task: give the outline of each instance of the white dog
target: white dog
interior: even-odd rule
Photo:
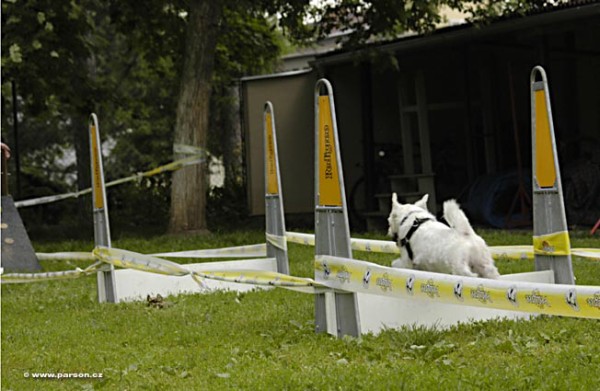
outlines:
[[[415,269],[473,277],[498,278],[499,274],[489,250],[484,240],[474,232],[467,218],[455,200],[447,200],[443,206],[445,219],[450,227],[438,221],[427,209],[428,194],[414,204],[400,204],[397,200],[397,196],[395,192],[392,197],[392,210],[388,219],[389,225],[388,235],[392,236],[401,250],[401,257],[392,263],[392,267]]]

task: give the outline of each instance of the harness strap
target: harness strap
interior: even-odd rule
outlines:
[[[410,260],[414,259],[413,258],[413,252],[409,241],[413,235],[422,224],[433,219],[429,218],[416,218],[407,233],[405,237],[400,240],[400,245],[406,248]]]

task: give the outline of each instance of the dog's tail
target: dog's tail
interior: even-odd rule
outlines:
[[[443,206],[444,218],[453,229],[464,235],[470,236],[475,234],[474,230],[470,224],[468,219],[458,204],[455,199],[451,199],[444,202]]]

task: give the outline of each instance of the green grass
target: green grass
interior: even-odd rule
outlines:
[[[339,340],[313,331],[314,298],[310,295],[279,289],[242,294],[226,293],[169,297],[170,305],[165,308],[150,307],[145,303],[97,304],[95,277],[89,276],[78,280],[2,286],[2,390],[221,390],[225,389],[358,390],[398,389],[533,390],[600,390],[600,321],[553,317],[540,317],[530,322],[500,321],[460,325],[444,331],[421,328],[385,331],[377,336],[367,335],[359,339],[347,338]],[[115,247],[146,253],[258,243],[264,241],[264,233],[252,231],[194,237],[127,238],[113,243]],[[312,248],[290,244],[290,264],[292,275],[312,276]],[[579,284],[600,285],[600,262],[574,258],[574,268]],[[103,373],[103,379],[38,380],[24,377],[25,372],[74,372]],[[482,231],[489,244],[527,244],[531,240],[528,232]],[[33,243],[37,251],[89,251],[94,245],[90,242],[71,241],[59,243]],[[502,273],[533,270],[533,262],[501,260],[496,263]],[[573,247],[600,247],[600,241],[575,232],[571,239]],[[393,259],[389,255],[357,253],[356,258],[387,264]],[[44,270],[68,270],[85,263],[45,262]]]

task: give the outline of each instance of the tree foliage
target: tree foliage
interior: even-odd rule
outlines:
[[[340,0],[332,2],[326,2],[324,6],[313,9],[312,13],[317,23],[315,28],[317,36],[324,37],[335,31],[344,31],[348,33],[344,38],[343,43],[347,48],[361,46],[371,42],[395,39],[401,34],[410,31],[418,33],[428,33],[434,30],[439,23],[443,21],[443,11],[450,9],[462,12],[466,15],[468,21],[476,23],[487,23],[506,15],[522,15],[556,6],[557,4],[565,1],[537,0],[506,0],[502,1],[484,0],[374,0],[370,1],[354,0]]]
[[[95,21],[91,13],[83,12],[80,6],[68,1],[12,1],[2,2],[2,112],[2,123],[3,135],[9,142],[13,142],[13,133],[6,130],[13,128],[12,107],[12,87],[16,86],[17,101],[21,132],[20,136],[22,164],[26,175],[38,177],[45,171],[54,174],[49,176],[56,181],[65,180],[65,174],[73,173],[74,167],[62,167],[62,174],[56,165],[57,157],[62,157],[73,140],[71,130],[73,114],[89,100],[90,95],[102,95],[97,80],[88,78],[84,64],[93,48],[101,43],[87,33],[95,29]]]
[[[188,1],[106,2],[91,0],[79,2],[65,1],[14,0],[2,2],[2,112],[2,136],[9,144],[13,145],[12,102],[11,82],[16,83],[19,117],[19,149],[23,174],[21,199],[76,190],[77,167],[73,158],[73,150],[77,135],[87,131],[87,117],[92,110],[99,114],[101,134],[112,150],[105,160],[105,172],[108,180],[119,178],[169,162],[173,156],[173,136],[188,14]],[[265,18],[259,11],[241,7],[238,2],[231,2],[219,26],[219,37],[215,61],[217,69],[213,77],[216,107],[225,106],[227,102],[220,102],[219,93],[242,75],[272,70],[279,53],[279,38],[270,19]],[[151,223],[164,225],[168,215],[170,176],[163,175],[144,180],[135,186],[127,185],[111,189],[109,199],[114,216],[123,221],[112,224],[145,225]],[[45,213],[24,213],[37,223],[65,220],[59,216],[71,215],[78,205],[68,202],[44,207]],[[211,153],[219,156],[222,152],[219,129],[211,129]],[[145,217],[138,207],[140,203],[148,206],[153,218]]]

